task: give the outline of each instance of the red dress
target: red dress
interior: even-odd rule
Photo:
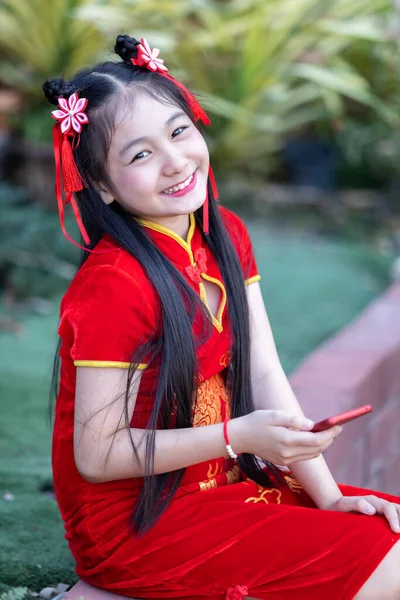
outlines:
[[[62,301],[59,333],[62,339],[61,356],[62,360],[60,388],[56,406],[52,459],[55,491],[70,549],[75,559],[77,575],[88,583],[122,595],[142,598],[233,599],[249,596],[269,600],[352,599],[400,536],[393,533],[384,517],[318,510],[294,478],[287,476],[289,487],[276,483],[273,488],[263,488],[245,477],[232,459],[220,458],[187,468],[184,478],[172,502],[159,521],[145,536],[137,539],[129,524],[133,506],[142,485],[140,477],[92,484],[81,477],[75,465],[73,451],[74,398],[77,366],[128,368],[134,349],[153,331],[160,319],[160,309],[156,294],[139,263],[106,235],[97,248],[113,251],[90,257],[79,270]],[[198,400],[194,413],[194,427],[221,422],[229,412],[229,398],[225,385],[225,369],[229,361],[229,325],[227,317],[225,287],[218,267],[191,214],[191,224],[186,242],[169,230],[146,221],[141,222],[150,237],[206,302],[203,280],[213,282],[220,287],[220,304],[217,316],[213,318],[213,334],[198,350],[200,377]],[[246,283],[260,280],[245,224],[231,212],[220,208],[223,220],[238,254]],[[143,375],[130,427],[145,427],[152,402],[151,388],[155,370],[142,363]],[[348,486],[340,486],[345,495],[356,495],[370,492]],[[400,498],[377,494],[399,503]]]

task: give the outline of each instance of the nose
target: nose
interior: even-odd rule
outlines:
[[[162,170],[163,175],[168,178],[181,173],[185,173],[187,169],[188,160],[184,153],[175,148],[170,148],[165,151]]]

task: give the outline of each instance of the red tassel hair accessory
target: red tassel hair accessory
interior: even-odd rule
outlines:
[[[130,59],[133,65],[147,68],[151,71],[156,72],[172,81],[182,92],[192,112],[195,121],[200,120],[206,127],[212,123],[206,113],[197,100],[189,91],[185,86],[170,75],[167,68],[164,64],[163,60],[159,58],[160,49],[156,48],[151,48],[145,38],[141,38],[141,43],[136,45],[137,51],[137,57]],[[209,208],[208,189],[207,187],[206,197],[203,206],[203,232],[209,234]],[[218,200],[218,193],[214,175],[211,166],[209,168],[209,176],[213,193],[215,199]]]
[[[66,231],[64,219],[64,206],[71,203],[79,229],[86,244],[91,242],[83,224],[73,192],[81,191],[86,184],[83,180],[77,168],[73,155],[73,150],[79,145],[79,137],[82,130],[82,125],[90,122],[84,111],[88,102],[86,98],[78,98],[76,91],[67,99],[60,97],[58,101],[59,109],[52,112],[52,117],[57,121],[53,128],[53,141],[56,170],[56,194],[62,231],[66,238],[78,247],[90,252],[89,248],[84,248],[75,242]],[[62,187],[65,194],[65,201],[63,198]]]

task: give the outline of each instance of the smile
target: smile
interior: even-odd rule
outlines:
[[[194,177],[194,173],[192,173],[186,180],[181,183],[177,185],[167,189],[162,192],[164,194],[173,194],[184,189],[190,185]]]

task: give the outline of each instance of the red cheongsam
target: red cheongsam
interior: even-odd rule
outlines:
[[[135,349],[149,337],[160,322],[160,309],[157,296],[141,265],[108,236],[104,236],[97,249],[110,251],[90,256],[77,273],[62,301],[59,334],[61,338],[61,381],[56,407],[52,454],[55,491],[70,549],[75,559],[77,575],[88,583],[124,596],[143,598],[228,599],[235,600],[247,596],[263,599],[290,600],[351,600],[400,537],[393,533],[384,517],[318,510],[293,476],[287,476],[289,487],[277,483],[270,489],[261,487],[245,477],[232,459],[220,458],[189,467],[173,500],[156,525],[144,536],[137,539],[130,525],[131,513],[142,484],[140,477],[92,484],[77,472],[73,450],[74,401],[77,366],[127,368]],[[197,405],[194,410],[194,427],[221,422],[229,412],[229,397],[225,384],[225,372],[230,359],[229,335],[225,288],[219,268],[191,214],[189,231],[186,241],[168,229],[147,221],[140,221],[152,241],[174,265],[206,304],[204,281],[214,282],[220,289],[219,309],[213,320],[213,334],[198,349],[200,380]],[[238,255],[246,285],[260,280],[246,227],[240,219],[228,210],[220,208],[222,218]],[[152,384],[155,368],[142,363],[143,375],[130,427],[145,427],[152,404]],[[340,486],[346,496],[370,492],[348,486]],[[400,499],[378,494],[397,503]]]

